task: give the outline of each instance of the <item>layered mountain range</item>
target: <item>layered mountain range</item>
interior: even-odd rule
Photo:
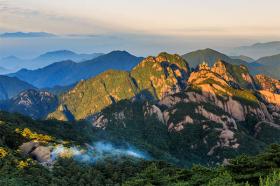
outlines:
[[[189,64],[181,57],[177,55],[171,55],[166,53],[162,53],[155,57],[149,57],[145,59],[129,72],[111,70],[101,74],[94,78],[81,82],[70,91],[62,96],[61,100],[61,104],[66,108],[78,119],[83,119],[90,115],[100,111],[105,107],[121,100],[134,98],[135,99],[160,100],[169,95],[179,92],[196,89],[203,92],[208,92],[221,97],[225,96],[243,102],[240,104],[245,104],[258,107],[262,104],[262,99],[258,99],[265,92],[269,91],[277,97],[277,94],[279,81],[268,77],[264,75],[258,75],[254,77],[250,74],[247,67],[243,65],[233,65],[221,60],[217,60],[211,68],[205,63],[199,65],[197,69],[191,72],[189,68]],[[241,118],[245,119],[245,116],[236,116],[236,118]],[[261,119],[268,119],[264,117]],[[251,109],[245,109],[246,111]],[[232,114],[237,114],[233,112]]]
[[[132,157],[133,167],[139,163],[139,159],[154,160],[162,160],[183,167],[190,167],[194,164],[201,164],[211,166],[221,165],[213,177],[217,177],[221,171],[230,172],[237,182],[258,183],[259,177],[268,175],[259,170],[270,170],[278,166],[279,147],[275,146],[262,155],[255,159],[245,156],[232,160],[240,154],[255,155],[261,152],[270,144],[280,142],[280,81],[263,74],[252,75],[246,62],[239,59],[234,60],[222,54],[208,49],[214,55],[207,58],[208,53],[196,56],[189,54],[182,56],[163,52],[156,56],[150,56],[144,59],[121,52],[114,52],[91,61],[84,63],[93,65],[95,68],[86,67],[90,71],[80,71],[82,75],[78,76],[79,65],[71,69],[72,74],[67,72],[57,77],[57,71],[51,71],[56,81],[66,82],[64,77],[72,78],[80,82],[64,87],[57,87],[49,90],[60,93],[55,95],[46,90],[41,90],[34,87],[23,90],[17,95],[0,102],[0,110],[19,113],[30,117],[24,117],[18,114],[11,114],[0,112],[1,119],[0,123],[2,136],[0,143],[4,148],[0,148],[0,157],[7,162],[15,162],[15,166],[10,165],[4,171],[14,167],[16,174],[28,174],[30,170],[32,175],[39,170],[41,175],[50,174],[57,175],[57,169],[64,171],[70,166],[72,171],[80,172],[80,168],[97,167],[101,170],[105,170],[102,166],[111,160],[106,159],[108,155],[118,162],[123,155],[126,160]],[[195,167],[190,171],[181,171],[180,177],[199,176],[199,180],[203,175],[213,171],[200,167]],[[149,169],[144,168],[148,177],[154,172],[159,175],[153,164]],[[107,61],[120,54],[114,65]],[[122,62],[126,62],[119,69],[114,67]],[[168,171],[168,177],[172,167],[168,166],[163,172]],[[111,172],[115,173],[116,169],[106,165]],[[104,68],[100,68],[101,64],[109,64]],[[140,178],[135,181],[144,185]],[[40,76],[34,76],[34,80],[40,79]],[[110,142],[110,144],[98,143],[93,142]],[[161,166],[165,167],[162,162],[156,162]],[[192,185],[201,185],[200,181]],[[82,76],[86,77],[79,81]],[[77,167],[73,161],[78,163]]]
[[[42,54],[37,57],[30,59],[22,59],[15,56],[8,56],[1,59],[0,60],[0,66],[6,67],[5,68],[5,70],[0,71],[0,73],[9,72],[15,72],[21,69],[33,69],[42,68],[55,62],[58,62],[67,60],[71,60],[77,62],[81,62],[86,60],[90,60],[100,56],[104,54],[100,53],[84,54],[78,54],[74,52],[67,50],[59,50],[55,51],[52,51]]]
[[[50,88],[56,86],[67,86],[75,83],[83,79],[87,79],[95,76],[105,71],[110,69],[121,70],[129,70],[139,63],[143,58],[134,56],[124,51],[114,51],[109,53],[95,58],[92,55],[92,59],[81,62],[76,62],[72,60],[68,60],[57,62],[40,69],[32,70],[23,69],[15,73],[9,75],[9,76],[16,77],[33,85],[39,88]],[[70,59],[69,57],[65,59]]]
[[[55,112],[49,114],[47,118],[67,121],[88,120],[96,130],[105,130],[109,134],[101,137],[109,140],[116,139],[123,140],[138,146],[145,146],[153,156],[171,161],[180,161],[187,163],[195,159],[199,162],[224,162],[238,154],[243,153],[252,154],[256,153],[270,143],[279,141],[280,106],[279,81],[264,75],[252,76],[245,65],[233,65],[219,59],[211,66],[205,63],[200,64],[194,71],[190,70],[188,62],[178,55],[162,53],[155,57],[147,57],[129,72],[123,71],[109,70],[91,79],[82,81],[69,91],[60,97],[59,104]],[[157,140],[153,139],[156,134]]]

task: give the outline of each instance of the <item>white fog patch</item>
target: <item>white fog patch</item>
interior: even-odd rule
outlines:
[[[148,154],[142,151],[141,151],[134,147],[129,145],[128,147],[124,148],[119,148],[108,142],[96,142],[91,145],[87,144],[86,143],[87,148],[76,147],[78,146],[70,147],[66,147],[62,145],[55,146],[51,153],[51,160],[53,161],[60,157],[61,158],[72,158],[80,162],[89,163],[94,163],[107,157],[114,158],[124,157],[126,156],[135,158],[148,160],[150,158]]]

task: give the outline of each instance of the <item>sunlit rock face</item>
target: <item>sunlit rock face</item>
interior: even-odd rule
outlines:
[[[265,75],[261,74],[259,74],[255,76],[256,82],[259,87],[259,89],[269,91],[273,93],[280,94],[280,81],[269,77]]]

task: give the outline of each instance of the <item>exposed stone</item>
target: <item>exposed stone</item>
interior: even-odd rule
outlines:
[[[36,142],[30,141],[32,142],[23,143],[19,148],[21,152],[24,156],[29,156],[35,160],[36,160],[41,163],[47,163],[51,161],[51,149],[48,147],[42,146],[37,142]]]

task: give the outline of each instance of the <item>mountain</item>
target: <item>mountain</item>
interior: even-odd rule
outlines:
[[[0,68],[0,74],[5,74],[9,72],[9,70],[5,68],[1,67]]]
[[[249,63],[255,62],[256,60],[250,57],[244,55],[240,55],[238,56],[230,56],[230,58],[234,59],[238,59],[246,62]]]
[[[44,118],[46,117],[48,113],[54,111],[58,104],[58,100],[55,96],[48,92],[44,91],[38,91],[33,89],[29,89],[22,92],[16,96],[8,100],[2,101],[0,103],[0,109],[6,111],[13,113],[16,112],[16,113],[20,113],[24,115],[29,116],[35,119],[39,119]]]
[[[266,66],[279,67],[280,67],[280,54],[278,54],[276,55],[263,57],[255,61],[258,63]]]
[[[100,56],[104,54],[100,53],[86,54],[78,54],[74,52],[67,50],[57,50],[59,51],[54,51],[48,52],[37,57],[38,58],[33,59],[33,61],[38,62],[44,63],[49,63],[50,61],[55,62],[66,60],[72,60],[76,62],[82,62],[80,61],[90,60]]]
[[[147,57],[129,72],[121,71],[107,71],[91,79],[82,81],[69,91],[61,96],[60,103],[55,112],[49,114],[48,118],[68,121],[87,120],[98,131],[104,131],[95,137],[107,141],[120,141],[144,148],[154,157],[187,166],[193,163],[199,163],[213,165],[217,163],[225,162],[239,154],[256,154],[267,145],[280,139],[280,128],[278,124],[280,120],[280,96],[278,92],[280,81],[271,79],[264,80],[261,76],[252,77],[245,65],[233,65],[218,59],[211,68],[206,63],[200,64],[193,73],[188,69],[188,64],[181,56],[162,53],[155,57]]]
[[[280,54],[278,54],[276,55],[263,57],[250,64],[252,71],[256,72],[256,74],[259,73],[261,73],[272,77],[278,79],[280,79],[280,73],[279,75],[280,67]]]
[[[269,105],[262,100],[275,104],[268,96],[280,97],[273,92],[267,93],[258,90],[260,86],[250,74],[247,67],[243,65],[232,65],[222,60],[218,60],[211,68],[206,63],[199,65],[198,70],[191,73],[188,67],[188,63],[184,59],[177,55],[171,55],[166,53],[162,53],[155,57],[149,57],[145,59],[134,68],[132,69],[130,73],[121,71],[107,71],[94,78],[79,83],[71,90],[63,95],[61,99],[61,104],[55,112],[49,115],[50,118],[55,118],[64,120],[68,120],[67,115],[72,119],[85,119],[99,112],[104,108],[125,99],[131,99],[160,100],[169,95],[177,92],[186,91],[185,89],[201,91],[208,95],[195,95],[207,103],[217,97],[215,103],[237,121],[245,121],[247,116],[251,114],[257,114],[260,121],[266,120],[270,122],[278,119],[268,113],[267,109],[260,105]],[[193,103],[202,102],[194,98]],[[178,100],[178,98],[169,98],[172,100]],[[257,98],[255,94],[260,94]],[[260,101],[259,97],[264,97]],[[213,94],[212,96],[207,94]]]
[[[260,43],[256,43],[252,45],[248,46],[243,46],[235,48],[227,52],[228,53],[231,55],[242,55],[250,56],[256,59],[264,56],[268,56],[275,55],[280,53],[280,41],[271,41],[273,42]]]
[[[195,68],[200,64],[204,62],[208,63],[211,67],[217,60],[222,60],[227,62],[228,63],[238,65],[243,65],[247,67],[252,75],[256,75],[261,73],[275,78],[280,79],[280,77],[279,73],[280,67],[279,68],[277,62],[279,55],[261,58],[258,60],[247,62],[243,60],[238,57],[229,57],[226,55],[211,49],[203,49],[205,50],[200,50],[192,52],[189,53],[182,56],[190,65],[190,67]],[[273,66],[269,65],[269,63],[274,63],[275,65]],[[245,57],[245,60],[251,60],[249,59]],[[244,55],[243,57],[241,56],[244,60]]]
[[[100,53],[84,54],[78,54],[68,50],[56,50],[58,51],[53,51],[45,53],[33,59],[21,59],[15,56],[10,56],[0,59],[0,65],[4,66],[11,71],[15,71],[23,68],[34,69],[41,68],[56,62],[67,60],[72,60],[76,62],[81,62],[86,60],[90,60],[100,56],[104,54]]]
[[[50,33],[42,32],[13,32],[9,33],[6,33],[0,34],[0,38],[27,38],[42,37],[55,37],[56,35]]]
[[[1,59],[0,60],[0,64],[1,66],[5,66],[5,67],[10,70],[6,70],[6,73],[10,73],[8,72],[14,69],[18,69],[21,68],[21,67],[25,61],[15,56],[8,56],[6,57],[5,57]]]
[[[162,53],[155,57],[149,57],[145,59],[129,72],[123,71],[110,70],[103,73],[94,78],[78,83],[73,89],[63,95],[61,99],[61,103],[56,112],[50,114],[50,118],[54,117],[63,120],[68,120],[67,116],[69,115],[73,118],[78,119],[84,119],[92,114],[98,112],[107,106],[124,99],[130,99],[137,96],[137,97],[157,100],[169,93],[179,91],[185,88],[185,82],[188,76],[189,70],[187,63],[178,55],[171,55],[166,53]]]
[[[240,64],[244,65],[248,65],[249,64],[244,61],[239,59],[233,59],[217,51],[207,48],[208,49],[200,50],[199,50],[185,54],[182,57],[189,63],[190,67],[195,68],[200,64],[203,62],[205,62],[209,64],[211,66],[219,59],[227,62],[231,64],[233,64],[240,65]]]
[[[105,71],[110,69],[121,70],[129,70],[139,63],[143,58],[133,56],[127,52],[123,51],[114,51],[112,52],[98,57],[94,59],[78,63],[72,61],[68,61],[58,62],[37,70],[31,70],[23,69],[13,74],[11,74],[8,76],[18,77],[18,78],[30,83],[35,86],[41,88],[51,87],[56,86],[65,86],[73,84],[83,79],[87,79],[95,76]]]
[[[49,114],[46,120],[36,120],[17,114],[0,112],[0,173],[0,183],[11,185],[23,185],[27,184],[40,185],[83,185],[87,184],[98,185],[232,185],[257,185],[264,182],[268,185],[279,173],[279,162],[280,146],[275,144],[280,143],[280,81],[264,75],[251,75],[247,67],[241,64],[231,64],[221,59],[216,60],[211,67],[206,63],[200,63],[194,70],[190,70],[188,62],[178,55],[173,55],[164,52],[155,57],[151,56],[144,59],[129,71],[113,70],[108,70],[92,78],[81,81],[70,90],[57,98],[48,92],[29,90],[8,101],[11,105],[6,108],[17,108],[21,113],[34,117],[45,116],[51,110],[56,110]]]
[[[11,98],[15,96],[21,92],[21,91],[29,89],[36,89],[35,87],[15,77],[1,76],[0,77],[0,100],[3,100]]]
[[[271,92],[280,94],[280,81],[267,76],[262,74],[259,74],[255,76],[255,79],[257,84],[260,88],[262,90],[267,90]]]
[[[62,94],[67,92],[76,86],[76,84],[70,84],[72,85],[62,86],[56,86],[49,88],[44,88],[40,90],[46,91],[58,96]]]

